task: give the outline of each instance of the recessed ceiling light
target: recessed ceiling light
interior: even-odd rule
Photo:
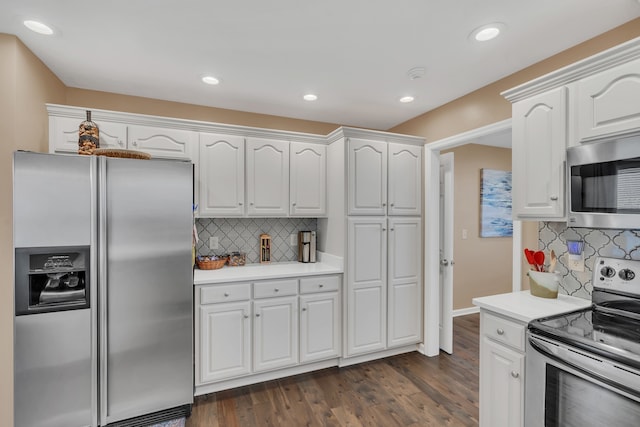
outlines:
[[[45,35],[52,35],[54,32],[52,28],[40,22],[33,20],[26,20],[22,22],[27,28],[37,33]]]
[[[505,25],[501,23],[494,23],[485,25],[476,29],[471,33],[470,38],[476,41],[482,42],[491,40],[497,37],[504,29]]]
[[[399,99],[401,100],[398,100],[402,103],[409,103],[414,101],[414,97],[410,96],[405,96]]]
[[[202,76],[202,81],[207,84],[212,85],[216,85],[220,83],[220,81],[218,78],[211,76],[204,76],[203,78]]]
[[[314,94],[306,94],[303,96],[304,100],[309,101],[313,101],[317,100],[318,97]]]

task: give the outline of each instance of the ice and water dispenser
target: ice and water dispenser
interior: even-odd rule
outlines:
[[[16,316],[40,313],[89,308],[89,246],[86,247],[28,248],[16,248],[16,266],[15,277],[16,293]]]

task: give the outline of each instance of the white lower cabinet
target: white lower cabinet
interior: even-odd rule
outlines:
[[[421,260],[421,219],[417,217],[397,218],[359,218],[349,217],[348,222],[348,256],[351,261],[348,265],[348,281],[346,293],[347,303],[347,357],[419,343],[422,337]]]
[[[198,319],[200,326],[199,342],[200,346],[200,362],[196,381],[196,385],[243,375],[251,373],[251,325],[250,320],[251,306],[249,301],[243,302],[213,304],[199,307],[199,314]]]
[[[195,286],[195,348],[196,360],[195,377],[196,395],[250,384],[336,365],[341,354],[341,275],[321,275],[282,279],[257,281],[253,283],[230,283]]]
[[[524,420],[525,344],[524,340],[526,324],[482,310],[481,315],[480,344],[480,427],[516,427],[523,426]]]
[[[298,323],[297,296],[274,298],[254,301],[254,328],[253,341],[254,371],[259,372],[294,365],[298,363]]]

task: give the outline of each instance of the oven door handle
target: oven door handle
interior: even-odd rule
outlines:
[[[632,397],[636,400],[640,399],[640,372],[628,366],[619,366],[613,362],[590,354],[586,354],[576,349],[569,348],[534,336],[529,336],[529,342],[532,348],[543,355],[561,365],[568,367],[577,372],[614,390],[622,391]]]

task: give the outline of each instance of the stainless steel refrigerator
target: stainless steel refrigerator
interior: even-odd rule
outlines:
[[[14,366],[15,427],[144,426],[190,414],[193,399],[192,288],[192,165],[188,162],[164,160],[141,160],[15,152],[14,158],[15,337]]]

